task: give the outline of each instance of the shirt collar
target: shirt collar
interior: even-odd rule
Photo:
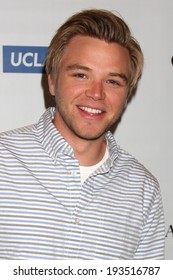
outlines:
[[[103,165],[102,165],[95,171],[93,175],[96,175],[100,173],[104,173],[109,172],[114,163],[114,162],[118,156],[118,148],[115,139],[113,135],[110,131],[108,131],[105,136],[105,138],[107,145],[109,153],[109,158],[105,161]]]
[[[69,145],[58,131],[54,125],[53,122],[54,115],[55,111],[55,107],[49,107],[42,116],[37,125],[38,137],[44,148],[51,157],[52,157],[55,161],[59,153],[64,154],[71,156],[74,156],[73,150],[70,145]]]

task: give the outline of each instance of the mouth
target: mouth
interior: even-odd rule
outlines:
[[[98,115],[103,113],[103,111],[99,109],[92,108],[83,106],[82,106],[77,107],[81,110],[93,115]]]

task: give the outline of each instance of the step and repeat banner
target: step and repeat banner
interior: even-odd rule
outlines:
[[[173,74],[173,0],[64,0],[0,0],[0,132],[23,126],[37,122],[46,107],[50,106],[54,103],[48,92],[46,77],[42,72],[44,58],[51,39],[60,25],[73,13],[90,8],[100,8],[118,12],[123,17],[130,27],[134,35],[140,43],[144,53],[145,59],[144,72],[135,96],[128,106],[115,133],[117,143],[132,154],[152,172],[160,182],[164,206],[166,226],[165,230],[166,248],[166,259],[173,259],[173,144]]]

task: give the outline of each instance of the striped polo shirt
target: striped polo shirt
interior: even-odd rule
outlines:
[[[164,259],[164,237],[165,233],[163,209],[159,185],[156,179],[133,157],[123,150],[117,145],[111,132],[107,132],[105,137],[110,157],[81,184],[80,171],[80,166],[74,155],[72,147],[67,143],[52,123],[55,108],[48,108],[37,124],[18,129],[0,134],[0,259],[101,259]]]

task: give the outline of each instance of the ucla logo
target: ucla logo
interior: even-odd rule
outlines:
[[[3,46],[3,72],[6,73],[44,73],[44,63],[46,55],[47,49],[47,47],[21,46]]]

